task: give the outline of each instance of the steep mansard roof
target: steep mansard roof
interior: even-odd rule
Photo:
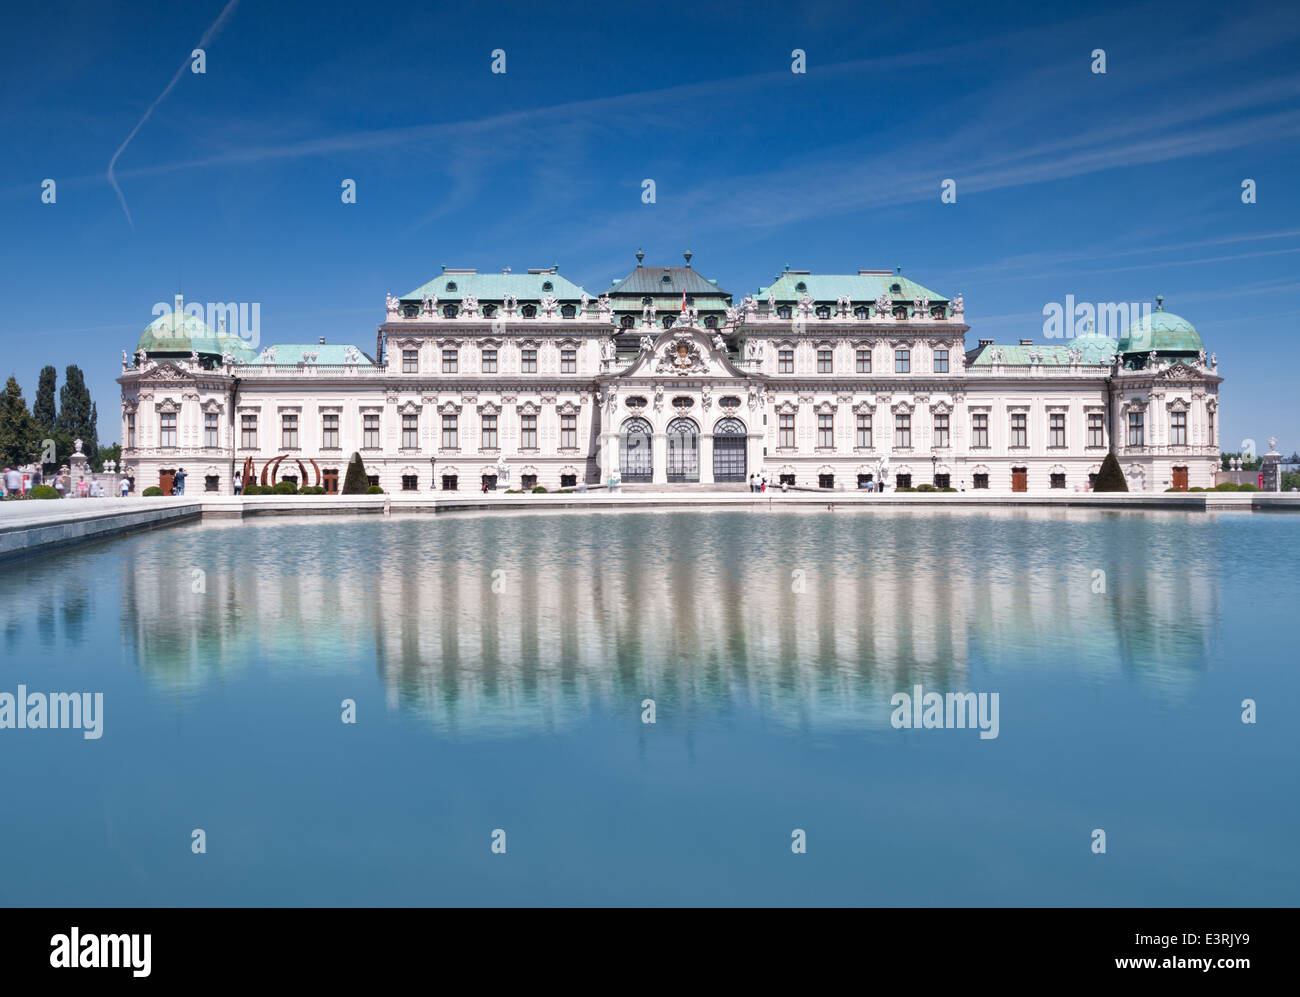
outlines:
[[[499,302],[511,294],[521,301],[539,301],[548,294],[560,301],[580,301],[585,289],[552,270],[519,274],[511,273],[479,273],[471,271],[445,271],[399,299],[404,302],[421,302],[425,296],[435,296],[442,300],[459,302],[465,295],[471,295],[480,301]]]
[[[654,297],[666,296],[680,298],[683,292],[697,298],[704,296],[721,299],[730,304],[731,294],[689,266],[647,266],[639,264],[635,270],[609,288],[607,292],[613,298],[635,296],[639,302],[640,298],[647,295]]]
[[[796,303],[806,293],[813,302],[835,303],[841,296],[847,296],[855,303],[871,303],[883,296],[902,302],[912,302],[919,297],[935,304],[947,302],[949,298],[897,273],[886,271],[861,271],[856,274],[815,274],[807,272],[787,270],[779,275],[770,286],[760,288],[755,297],[766,299],[770,292],[778,302]]]

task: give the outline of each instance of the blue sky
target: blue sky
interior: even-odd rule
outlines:
[[[262,342],[353,342],[371,352],[386,293],[409,292],[445,265],[493,270],[555,265],[594,294],[631,269],[639,245],[650,262],[677,262],[689,247],[695,267],[738,296],[769,282],[784,265],[826,273],[901,266],[906,274],[946,295],[963,294],[974,340],[1041,337],[1046,303],[1154,300],[1191,320],[1221,363],[1224,446],[1276,434],[1288,452],[1300,448],[1292,338],[1299,313],[1300,7],[1280,4],[1100,4],[1068,13],[1048,4],[865,6],[859,2],[614,5],[516,4],[275,4],[253,0],[171,3],[142,1],[127,5],[59,3],[9,10],[0,50],[0,291],[0,344],[30,403],[40,366],[80,363],[101,412],[101,440],[117,440],[120,355],[179,285],[189,300],[260,302]],[[206,32],[207,73],[184,72],[160,99]],[[942,179],[957,180],[957,203],[940,203]],[[357,181],[357,204],[340,202],[342,179]],[[1106,75],[1090,72],[1093,49],[1106,49]],[[507,73],[490,73],[491,51],[505,49]],[[57,203],[41,204],[43,179],[57,181]],[[657,203],[641,203],[642,179],[656,180]],[[790,72],[794,48],[807,52],[807,74]],[[1257,204],[1241,203],[1244,178],[1257,181]]]

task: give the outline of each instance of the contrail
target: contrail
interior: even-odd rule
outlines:
[[[190,57],[187,56],[161,94],[155,99],[112,157],[108,166],[107,178],[117,195],[130,225],[134,228],[132,217],[121,190],[114,177],[114,167],[119,157],[156,108],[175,86],[190,63]],[[196,47],[205,48],[231,15],[240,0],[230,0],[218,17],[202,36]]]

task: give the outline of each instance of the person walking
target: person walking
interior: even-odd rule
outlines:
[[[120,494],[122,498],[126,498],[129,491],[129,482],[124,476],[120,482]]]
[[[6,467],[4,473],[4,485],[6,494],[10,498],[16,498],[20,496],[22,484],[22,476],[14,467]]]
[[[242,471],[236,471],[234,478],[234,495],[242,495]]]
[[[66,484],[64,475],[60,474],[55,477],[54,486],[60,498],[65,497]]]

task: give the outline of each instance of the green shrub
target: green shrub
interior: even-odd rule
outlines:
[[[537,494],[542,494],[547,493],[548,490],[543,486],[537,485],[532,488],[532,493]]]
[[[44,500],[49,499],[57,499],[60,497],[58,491],[52,486],[41,484],[30,489],[27,494],[28,498]],[[161,489],[155,489],[156,494],[161,494]]]
[[[286,480],[277,482],[271,490],[272,494],[283,495],[294,495],[298,493],[298,488],[295,482]]]
[[[384,494],[384,490],[379,485],[370,485],[365,490],[365,494]]]
[[[572,494],[574,490],[572,489],[559,489],[556,494]]]
[[[1168,493],[1182,492],[1183,490],[1179,488],[1175,487],[1170,487],[1164,490]]]
[[[325,486],[307,486],[299,490],[299,494],[308,495],[321,495],[326,494]]]
[[[162,496],[164,491],[158,486],[149,486],[142,491],[142,496],[147,497]]]
[[[362,460],[358,452],[354,452],[347,469],[342,489],[342,493],[346,495],[357,494],[370,494],[367,477]]]
[[[269,489],[264,489],[259,485],[251,483],[244,486],[242,493],[245,496],[255,496],[269,491]]]
[[[1238,491],[1251,492],[1259,491],[1258,486],[1248,483],[1240,483],[1237,488]]]
[[[1128,487],[1116,456],[1113,451],[1107,454],[1098,472],[1093,488],[1094,492],[1128,492]]]
[[[917,491],[917,489],[909,486],[905,487],[896,487],[893,491],[900,493],[911,493]]]
[[[1221,492],[1235,491],[1239,490],[1239,486],[1233,482],[1223,482],[1214,486],[1213,490]]]
[[[939,490],[946,493],[953,493],[957,492],[957,489],[952,487],[946,487]]]
[[[504,494],[522,494],[522,489],[506,489]]]
[[[1193,486],[1188,489],[1189,492],[1204,492],[1205,490],[1202,486]]]
[[[923,483],[916,486],[915,490],[918,492],[932,492],[937,491],[936,487],[932,484],[928,483]]]

